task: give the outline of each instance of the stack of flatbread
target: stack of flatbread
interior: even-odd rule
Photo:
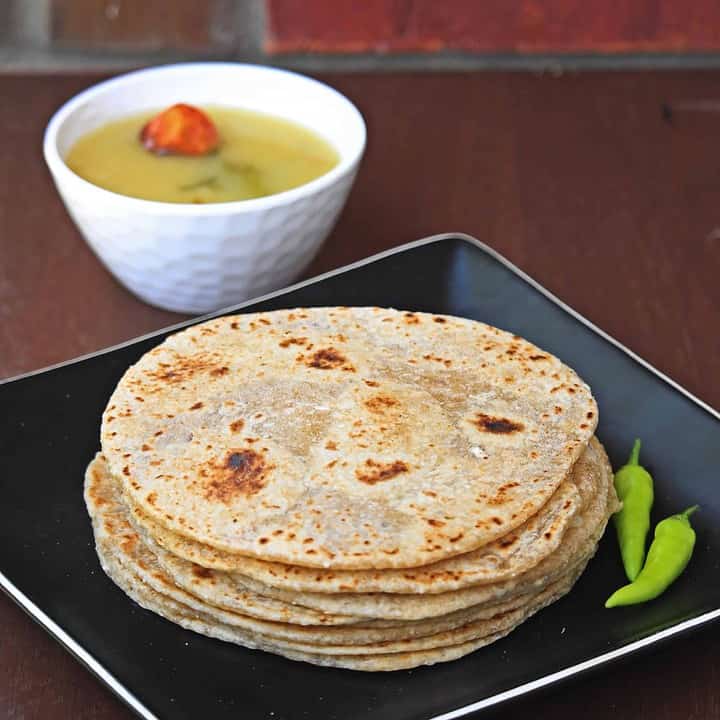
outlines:
[[[376,308],[312,308],[222,317],[172,335],[127,371],[107,404],[102,423],[102,449],[87,468],[85,496],[103,569],[138,604],[184,627],[215,638],[317,664],[369,671],[392,670],[456,659],[496,640],[569,591],[594,553],[609,516],[619,507],[607,458],[594,433],[599,413],[588,386],[558,359],[521,338],[477,322],[454,317]]]

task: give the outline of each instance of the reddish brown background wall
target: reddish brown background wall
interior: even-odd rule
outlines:
[[[631,0],[624,2],[609,0],[381,0],[315,0],[267,0],[270,31],[266,46],[273,51],[357,52],[362,51],[434,51],[448,49],[478,52],[601,52],[709,50],[720,48],[720,3],[714,0]]]
[[[354,57],[374,58],[376,68],[410,56],[422,67],[431,67],[444,57],[469,60],[480,58],[551,56],[557,57],[626,58],[650,53],[657,57],[703,56],[720,63],[720,2],[716,0],[477,0],[151,0],[0,0],[0,67],[30,57],[50,65],[69,59],[102,64],[103,58],[131,64],[160,58],[207,57],[278,61],[311,56],[321,67]]]

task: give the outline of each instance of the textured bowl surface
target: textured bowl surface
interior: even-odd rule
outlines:
[[[65,104],[52,118],[45,133],[44,155],[63,201],[91,248],[117,279],[146,302],[174,311],[204,313],[287,285],[307,266],[334,225],[350,190],[365,146],[365,123],[353,104],[330,87],[301,75],[267,67],[227,63],[193,63],[153,68],[123,75],[90,88]],[[293,190],[254,200],[204,205],[152,202],[116,194],[85,181],[69,169],[63,160],[77,138],[110,120],[147,109],[167,106],[179,101],[242,107],[287,118],[314,130],[330,142],[341,156],[338,165],[326,174]]]

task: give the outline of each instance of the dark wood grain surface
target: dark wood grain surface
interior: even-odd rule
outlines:
[[[428,234],[463,230],[487,242],[583,314],[715,408],[720,401],[720,72],[702,72],[592,73],[555,76],[514,73],[332,75],[324,78],[358,103],[370,126],[368,151],[356,185],[338,226],[311,268],[311,275]],[[54,108],[98,77],[86,76],[0,76],[0,378],[21,373],[101,348],[181,319],[136,300],[103,270],[72,224],[56,194],[41,156],[41,132]],[[720,625],[489,714],[498,719],[528,716],[592,720],[614,716],[639,720],[720,718]],[[7,599],[0,597],[0,717],[16,720],[59,718],[114,720],[129,718],[131,713]]]

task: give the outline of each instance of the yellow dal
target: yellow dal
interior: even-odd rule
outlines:
[[[158,156],[145,149],[139,139],[141,128],[160,110],[131,116],[106,124],[82,137],[74,144],[65,160],[70,169],[89,182],[119,194],[148,200],[178,203],[216,203],[251,199],[279,193],[304,184],[328,172],[339,162],[338,153],[325,139],[304,127],[281,118],[237,108],[208,107],[203,109],[215,122],[220,138],[220,149],[211,155],[196,157],[172,155]]]

